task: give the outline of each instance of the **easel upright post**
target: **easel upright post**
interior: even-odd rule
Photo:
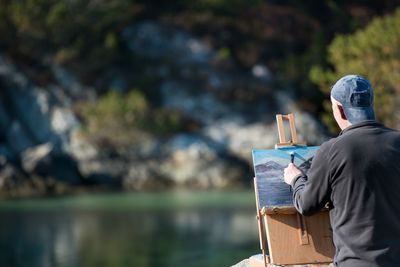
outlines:
[[[292,140],[293,143],[298,143],[297,134],[295,123],[295,120],[294,115],[295,114],[291,113],[289,114],[288,115],[288,119],[290,124],[290,128]]]
[[[266,247],[265,236],[266,234],[264,226],[264,222],[262,214],[260,209],[258,196],[257,191],[258,191],[257,188],[256,178],[254,177],[253,179],[255,191],[256,206],[257,214],[258,229],[259,235],[260,247],[262,252],[263,260],[265,267],[268,267],[269,260],[267,255],[266,252]]]

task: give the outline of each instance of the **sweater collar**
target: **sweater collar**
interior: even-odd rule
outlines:
[[[347,132],[357,128],[368,126],[376,126],[380,127],[384,126],[380,123],[374,120],[367,120],[365,121],[364,121],[353,124],[345,129],[341,131],[339,135],[342,135]]]

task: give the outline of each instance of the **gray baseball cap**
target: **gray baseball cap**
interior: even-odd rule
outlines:
[[[373,108],[373,89],[370,82],[362,76],[356,75],[347,75],[338,80],[334,85],[331,90],[331,96],[342,105],[345,114],[347,118],[351,123],[355,123],[366,120],[375,120],[375,114]]]

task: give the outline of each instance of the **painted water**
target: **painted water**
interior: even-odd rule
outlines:
[[[0,202],[0,266],[9,267],[120,267],[167,267],[184,266],[188,267],[221,266],[229,266],[259,252],[253,192],[188,192],[148,193],[77,196],[53,199],[6,201]]]

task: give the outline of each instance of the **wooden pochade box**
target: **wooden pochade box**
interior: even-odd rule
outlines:
[[[330,228],[329,215],[328,211],[322,211],[314,215],[307,217],[301,215],[296,211],[289,209],[262,209],[261,214],[268,243],[269,255],[269,263],[277,265],[311,264],[324,263],[331,263],[335,252],[332,240],[332,233]]]
[[[265,264],[276,265],[319,264],[329,263],[333,261],[335,250],[332,239],[332,232],[330,224],[328,208],[323,210],[312,216],[303,216],[298,213],[293,205],[291,187],[283,182],[283,170],[290,161],[290,155],[294,153],[296,157],[295,163],[303,172],[307,172],[314,154],[318,147],[304,147],[291,147],[278,149],[262,150],[253,150],[253,157],[256,176],[254,180],[260,241],[261,248],[263,252],[265,260]]]

